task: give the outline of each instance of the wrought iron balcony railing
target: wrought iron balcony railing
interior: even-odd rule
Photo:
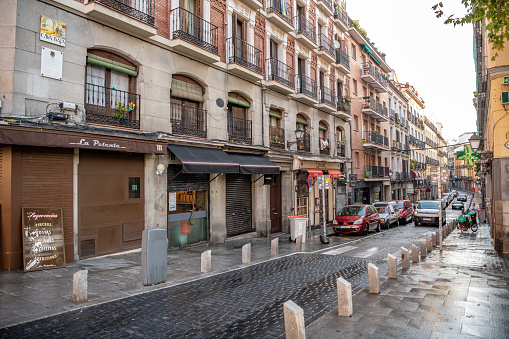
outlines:
[[[338,100],[337,110],[350,115],[351,113],[351,104],[350,100],[349,100],[344,97],[340,96],[339,95]]]
[[[324,34],[322,32],[319,36],[319,40],[318,50],[324,51],[334,58],[335,58],[334,46],[333,42]]]
[[[267,8],[267,13],[271,13],[271,12],[275,13],[280,17],[291,25],[293,26],[292,13],[292,5],[287,1],[273,0],[269,0],[269,2]]]
[[[203,138],[207,138],[207,123],[206,121],[207,111],[199,108],[188,106],[184,104],[176,103],[171,102],[171,113],[172,134],[192,136]]]
[[[140,95],[88,83],[86,83],[85,87],[86,103],[85,101],[86,121],[92,123],[115,126],[136,129],[140,129]]]
[[[337,156],[342,157],[346,157],[346,144],[337,143]]]
[[[370,75],[374,78],[385,88],[387,85],[387,79],[370,63],[364,63],[362,67],[362,75]]]
[[[89,2],[95,2],[100,3],[113,9],[119,12],[143,22],[150,25],[154,26],[155,22],[154,16],[155,12],[155,0],[89,0]]]
[[[386,137],[377,133],[374,131],[364,131],[363,136],[363,141],[367,143],[371,143],[376,144],[380,146],[389,147],[389,139]]]
[[[269,128],[270,140],[270,147],[272,148],[285,149],[285,137],[284,132],[285,132],[283,128],[276,127],[274,126],[270,126]]]
[[[267,65],[267,81],[273,80],[278,82],[288,87],[293,88],[295,87],[294,78],[294,70],[293,68],[274,58],[269,58],[266,63]]]
[[[178,7],[171,11],[171,20],[172,38],[181,39],[185,40],[218,55],[218,27],[194,14],[181,7]]]
[[[316,36],[316,29],[315,25],[311,23],[302,15],[301,16],[297,16],[295,17],[296,27],[295,32],[296,30],[296,34],[302,34],[312,41],[315,45],[317,41]]]
[[[348,18],[347,14],[340,6],[336,5],[335,6],[334,15],[334,19],[339,19],[344,25],[348,26]]]
[[[251,70],[260,74],[262,73],[262,54],[261,50],[260,50],[241,39],[236,37],[231,38],[227,39],[227,53],[228,63],[236,63],[245,67]]]
[[[326,87],[323,86],[319,88],[319,102],[322,103],[326,104],[333,107],[336,107],[335,102],[334,94],[334,90],[330,89]]]
[[[302,74],[297,74],[296,77],[296,91],[297,93],[301,93],[309,96],[315,99],[317,99],[317,82],[311,78]]]
[[[343,65],[343,66],[349,70],[350,70],[349,57],[349,56],[346,52],[339,48],[336,48],[335,53],[336,51],[336,63]]]
[[[365,178],[378,178],[389,177],[389,167],[377,166],[372,166],[369,165],[365,166]]]
[[[229,140],[238,143],[252,145],[252,121],[240,118],[229,116],[228,119],[228,132]]]
[[[297,148],[298,152],[310,152],[310,136],[308,133],[304,133],[302,140],[298,141],[297,144]]]
[[[363,97],[363,104],[362,108],[365,109],[370,109],[376,112],[381,115],[388,117],[388,115],[387,108],[373,98],[374,97]]]

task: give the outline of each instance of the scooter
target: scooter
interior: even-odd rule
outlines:
[[[475,212],[471,212],[467,214],[456,219],[458,223],[457,229],[458,228],[461,232],[465,231],[467,231],[471,228],[472,232],[477,232],[478,228],[478,226],[476,218],[476,214]]]

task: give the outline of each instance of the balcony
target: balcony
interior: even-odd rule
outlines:
[[[394,120],[393,121],[395,120],[395,111],[391,109],[390,110],[390,120]]]
[[[369,63],[362,64],[362,71],[361,78],[366,82],[372,86],[377,92],[387,92],[386,85],[387,87],[387,79],[381,75],[381,73],[375,69],[373,65]]]
[[[392,174],[391,181],[396,182],[402,181],[401,180],[401,173],[399,172],[393,172]]]
[[[155,8],[154,0],[90,0],[85,5],[85,12],[88,16],[115,26],[130,33],[144,37],[150,37],[157,34],[157,30],[154,26],[155,22],[154,16]]]
[[[364,148],[374,150],[380,150],[384,151],[389,150],[389,142],[388,138],[373,131],[364,131],[363,134],[363,144]]]
[[[372,117],[378,121],[387,121],[389,120],[387,110],[387,108],[382,105],[382,104],[378,102],[372,97],[363,97],[363,99],[362,112]]]
[[[297,41],[302,44],[308,48],[312,50],[317,48],[316,27],[308,21],[303,15],[295,17],[296,29],[295,28],[296,37]]]
[[[255,10],[256,11],[260,10],[259,9],[263,10],[263,2],[260,0],[243,0],[243,2],[251,8]]]
[[[335,54],[334,45],[332,41],[324,34],[323,33],[319,35],[318,55],[319,55],[326,61],[334,64],[336,59]]]
[[[294,79],[294,72],[293,68],[285,64],[274,58],[266,59],[267,72],[266,70],[267,77],[267,81],[266,85],[273,90],[280,92],[287,95],[290,94],[295,93],[294,88],[295,88]]]
[[[338,47],[335,51],[335,66],[338,70],[340,72],[344,74],[344,75],[348,75],[351,73],[350,70],[350,60],[349,56],[346,52],[339,48]]]
[[[301,153],[309,153],[310,151],[310,136],[308,133],[304,133],[302,140],[298,141],[297,144],[297,151]]]
[[[346,144],[337,143],[337,156],[340,157],[346,157]]]
[[[318,0],[317,2],[317,6],[323,11],[326,17],[329,17],[333,15],[333,7],[331,1],[332,0]]]
[[[398,113],[395,113],[394,119],[397,124],[400,124],[400,118]]]
[[[389,173],[389,167],[375,166],[365,166],[365,180],[368,179],[367,181],[390,180]],[[374,180],[368,180],[370,179],[376,179]]]
[[[350,120],[351,118],[351,104],[350,100],[346,99],[345,97],[339,96],[338,99],[337,106],[337,110],[336,114],[341,118],[346,120]]]
[[[296,77],[296,93],[291,95],[294,98],[305,103],[310,105],[314,105],[318,104],[317,86],[317,82],[311,78],[302,74],[298,74]]]
[[[270,147],[272,148],[281,149],[285,149],[285,132],[283,128],[276,127],[274,126],[270,126],[269,129],[270,143]]]
[[[326,138],[322,138],[320,137],[318,141],[318,142],[320,146],[320,155],[330,155],[330,145],[327,140]],[[322,145],[322,140],[326,141],[328,146]]]
[[[202,138],[207,138],[207,122],[206,124],[207,111],[199,108],[187,106],[179,103],[171,103],[170,118],[172,126],[172,134],[179,135],[192,136]]]
[[[87,83],[86,86],[86,101],[85,105],[86,119],[87,123],[97,124],[134,129],[140,129],[140,115],[139,111],[140,103],[140,95],[136,94]]]
[[[258,49],[243,40],[236,37],[227,39],[227,54],[228,70],[233,74],[251,81],[259,81],[263,79],[262,70],[262,52]]]
[[[397,152],[401,151],[401,143],[399,141],[393,140],[392,141],[392,145],[391,149],[394,151],[399,151]]]
[[[346,33],[348,29],[348,16],[346,12],[340,6],[336,5],[335,10],[333,15],[335,24],[339,29],[341,32]]]
[[[193,13],[188,11],[180,7],[171,11],[170,17],[171,33],[171,46],[175,50],[206,63],[214,63],[220,61],[218,53],[218,30],[216,26],[206,21]]]
[[[319,103],[317,104],[317,108],[321,110],[325,111],[329,113],[333,113],[336,112],[335,95],[333,90],[326,87],[320,87],[318,93]]]
[[[267,19],[286,33],[293,32],[294,28],[292,17],[292,7],[290,3],[286,1],[273,0],[269,0],[267,4],[266,13],[267,11]]]
[[[229,116],[228,119],[228,139],[232,142],[243,144],[252,145],[252,121],[240,118]]]

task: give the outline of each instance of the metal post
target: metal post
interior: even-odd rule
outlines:
[[[322,209],[323,217],[322,215],[323,225],[323,233],[324,237],[327,237],[326,226],[326,222],[325,203],[325,176],[323,181],[322,188]]]
[[[439,243],[440,251],[442,251],[442,225],[442,209],[441,186],[441,174],[442,170],[440,165],[439,164],[438,177],[438,189],[439,209]]]

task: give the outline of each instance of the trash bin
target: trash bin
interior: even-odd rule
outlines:
[[[307,224],[308,218],[300,216],[289,216],[290,221],[291,239],[293,241],[300,235],[302,235],[302,242],[306,242],[306,234]]]
[[[142,279],[144,285],[150,285],[160,283],[167,280],[167,237],[165,229],[157,228],[150,229],[145,229],[142,234],[142,261],[141,259],[142,267]]]

